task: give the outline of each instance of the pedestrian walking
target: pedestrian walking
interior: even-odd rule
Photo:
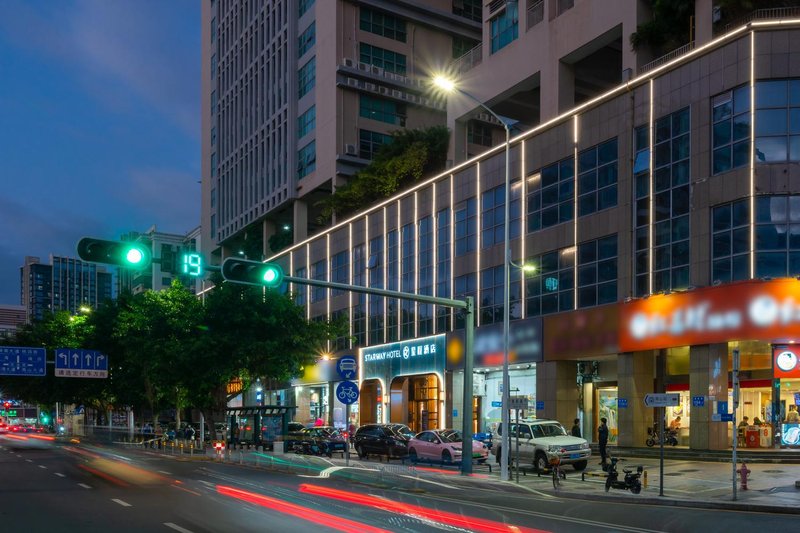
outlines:
[[[607,447],[609,435],[609,429],[607,425],[607,419],[603,417],[600,419],[601,423],[598,429],[598,435],[599,449],[601,457],[601,461],[600,464],[605,468],[607,461]]]
[[[576,418],[571,429],[571,435],[575,437],[581,438],[581,436],[580,419]]]

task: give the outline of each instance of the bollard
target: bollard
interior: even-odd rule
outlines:
[[[648,486],[648,475],[646,469],[643,473],[643,487],[646,489]]]
[[[741,481],[741,490],[744,491],[748,490],[747,482],[747,478],[751,471],[751,470],[747,469],[746,465],[743,461],[741,468],[737,471],[740,475]]]

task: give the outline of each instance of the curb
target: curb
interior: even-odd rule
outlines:
[[[609,497],[602,494],[575,492],[561,490],[557,492],[547,491],[553,495],[562,497],[598,501],[665,506],[674,507],[704,509],[714,509],[781,514],[800,515],[800,508],[783,506],[775,506],[727,501],[693,500],[669,499],[665,497],[649,497],[637,498],[626,496]]]

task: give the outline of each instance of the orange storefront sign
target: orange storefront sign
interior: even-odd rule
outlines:
[[[768,281],[749,281],[667,295],[657,295],[623,304],[621,309],[620,350],[624,352],[725,342],[733,340],[759,340],[769,342],[787,342],[800,341],[800,281],[793,278]]]

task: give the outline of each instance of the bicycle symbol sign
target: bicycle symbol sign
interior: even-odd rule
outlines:
[[[336,389],[336,396],[341,403],[348,405],[356,403],[359,396],[359,390],[356,383],[349,381],[344,381],[339,383]]]

